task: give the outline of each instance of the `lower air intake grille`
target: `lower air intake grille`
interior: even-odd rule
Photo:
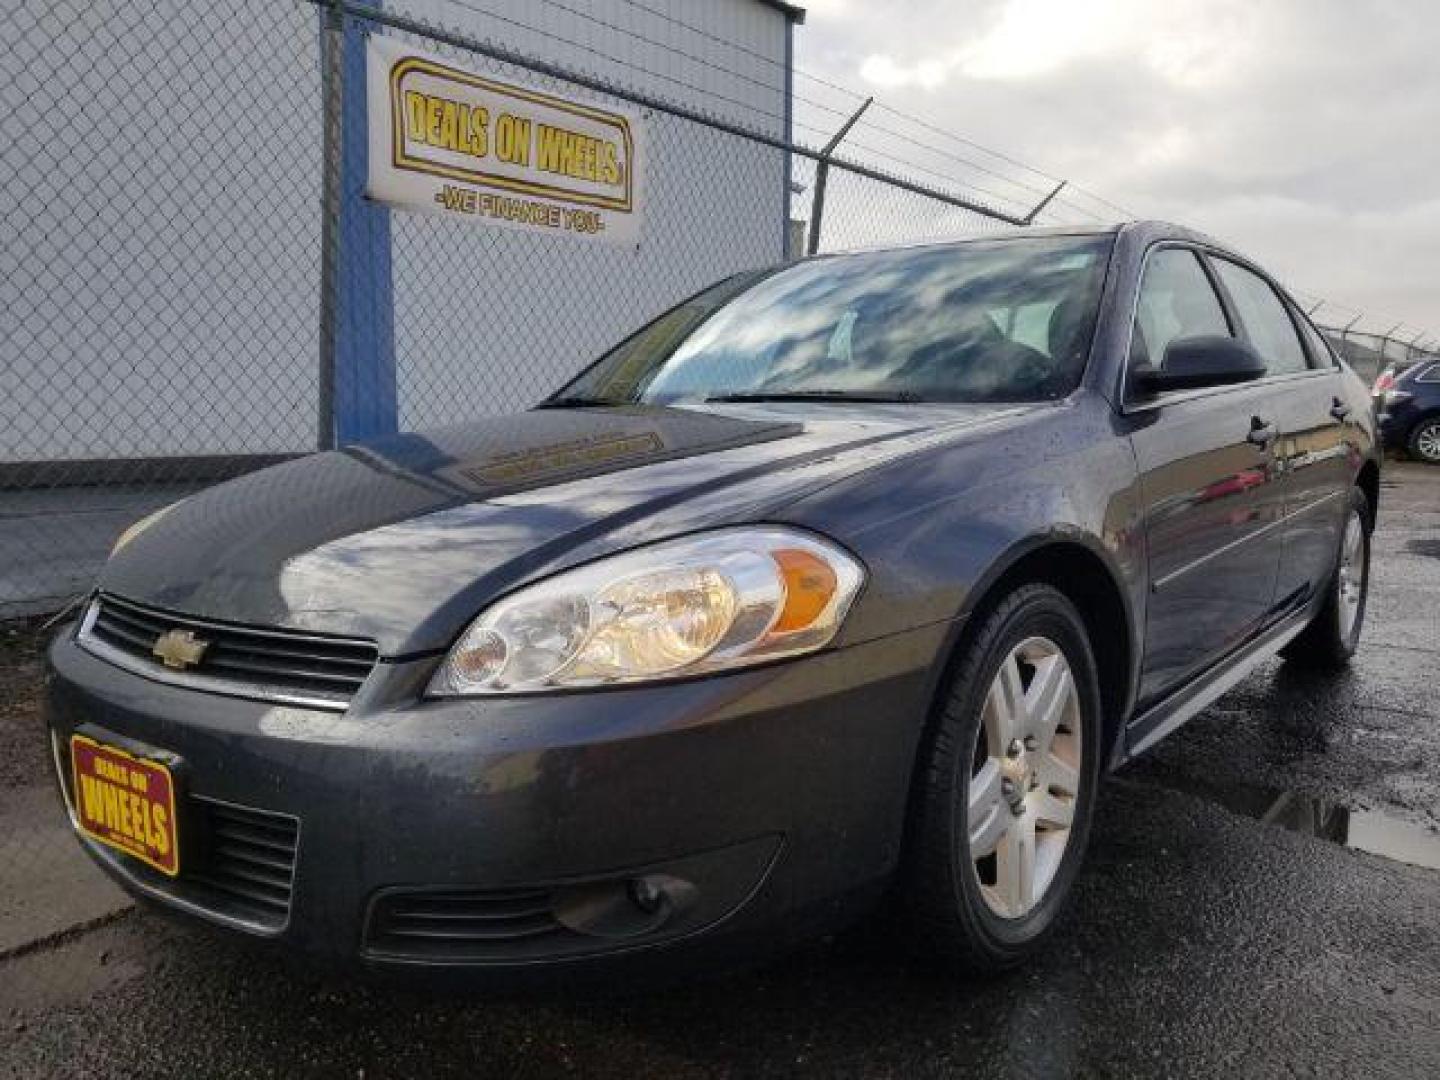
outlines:
[[[381,893],[372,904],[366,928],[366,949],[374,954],[408,959],[456,961],[516,958],[548,952],[558,939],[576,937],[554,915],[555,894],[549,889],[519,889],[511,890],[398,890]]]
[[[182,862],[182,878],[198,895],[194,898],[206,906],[271,929],[283,928],[288,921],[299,835],[299,822],[292,817],[193,796],[188,802],[198,837],[195,851],[188,866]]]

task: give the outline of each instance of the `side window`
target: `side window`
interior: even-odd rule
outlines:
[[[1220,279],[1229,293],[1253,345],[1265,361],[1268,375],[1305,371],[1309,366],[1306,355],[1289,314],[1273,288],[1259,276],[1236,264],[1222,259],[1216,259],[1215,263]]]
[[[1199,335],[1231,335],[1223,310],[1195,252],[1180,248],[1163,248],[1148,259],[1140,290],[1130,356],[1131,366],[1148,363],[1157,367],[1163,364],[1165,350],[1172,340]]]
[[[1310,352],[1312,364],[1318,367],[1331,367],[1335,366],[1336,361],[1334,352],[1328,342],[1307,317],[1300,317],[1299,321],[1303,338]]]

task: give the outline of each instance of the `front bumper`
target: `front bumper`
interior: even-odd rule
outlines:
[[[418,699],[434,660],[379,665],[363,703],[342,714],[226,697],[159,683],[95,658],[62,633],[51,647],[47,702],[57,767],[68,798],[67,746],[75,731],[179,757],[181,875],[173,880],[82,836],[86,851],[129,890],[171,908],[317,954],[379,966],[447,965],[500,968],[714,953],[731,957],[741,941],[765,942],[818,932],[844,919],[882,887],[898,858],[912,763],[933,691],[935,664],[953,627],[938,625],[783,664],[686,682],[581,693],[452,701]],[[258,904],[244,895],[244,864],[226,837],[283,842],[293,829],[288,891],[276,891],[274,870]]]

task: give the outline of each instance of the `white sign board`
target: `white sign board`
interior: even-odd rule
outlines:
[[[639,240],[641,212],[641,126],[635,113],[563,99],[525,86],[499,82],[439,57],[372,34],[367,44],[369,149],[368,196],[399,208],[447,214],[502,227],[632,244]]]

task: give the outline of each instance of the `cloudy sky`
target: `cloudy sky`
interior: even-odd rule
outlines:
[[[848,87],[1107,197],[1140,215],[1191,224],[1234,244],[1301,291],[1375,313],[1364,325],[1385,317],[1440,334],[1440,4],[1432,0],[802,0],[809,17],[797,33],[796,67]],[[948,171],[964,172],[960,156],[1017,176],[1012,166],[937,138]],[[819,83],[800,78],[795,93],[814,102],[844,103]],[[839,119],[800,102],[796,115],[832,129]],[[974,173],[976,183],[1004,184]]]

